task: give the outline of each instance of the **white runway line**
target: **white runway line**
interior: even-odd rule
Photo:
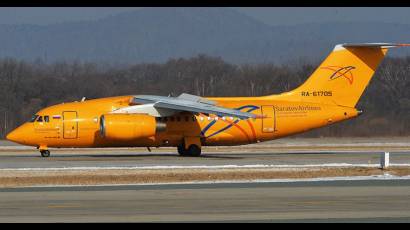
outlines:
[[[253,165],[213,165],[209,166],[205,165],[198,165],[186,166],[182,165],[174,166],[129,166],[107,167],[69,167],[31,168],[1,168],[0,171],[59,171],[82,170],[154,170],[177,169],[254,169],[273,168],[271,169],[280,168],[320,168],[343,167],[362,167],[373,168],[380,167],[380,164],[360,164],[338,163],[331,163],[329,164],[319,164],[297,165],[263,165],[259,164]],[[410,167],[410,164],[390,164],[390,166],[397,167]]]

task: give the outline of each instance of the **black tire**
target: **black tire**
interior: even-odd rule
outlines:
[[[201,154],[201,148],[198,146],[194,144],[192,145],[190,145],[187,151],[188,152],[188,156],[195,157],[199,157]]]
[[[183,145],[179,145],[178,147],[177,145],[177,150],[180,156],[186,156],[188,155],[188,151],[185,149]]]
[[[50,155],[50,151],[48,150],[41,150],[40,152],[42,157],[49,157]]]
[[[179,155],[181,156],[188,157],[199,157],[201,154],[201,148],[194,144],[188,147],[188,149],[186,149],[185,150],[184,145],[180,145],[177,147]]]

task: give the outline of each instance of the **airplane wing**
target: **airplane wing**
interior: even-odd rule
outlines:
[[[185,111],[194,113],[198,113],[213,114],[220,116],[228,116],[237,117],[242,119],[255,118],[257,117],[257,115],[229,108],[218,106],[217,107],[216,102],[197,96],[188,94],[182,94],[177,97],[170,97],[147,95],[137,95],[132,98],[130,107],[113,112],[118,113],[125,111],[129,113],[135,112],[139,113],[144,110],[147,111],[154,109],[159,112],[154,114],[158,116],[164,116],[160,113],[169,115],[171,113],[175,113]]]

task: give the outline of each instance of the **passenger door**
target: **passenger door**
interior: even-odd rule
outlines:
[[[270,105],[266,105],[268,106],[262,106],[262,113],[263,117],[262,122],[262,132],[265,133],[274,133],[272,132],[276,131],[276,122],[275,111],[274,106]]]
[[[63,113],[63,138],[66,139],[74,139],[78,137],[78,127],[77,112],[73,111],[66,111],[64,112]]]

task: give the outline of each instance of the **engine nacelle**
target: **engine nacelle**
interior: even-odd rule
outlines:
[[[156,121],[155,117],[147,115],[141,114],[106,114],[101,116],[100,121],[100,132],[101,136],[108,139],[119,140],[130,140],[147,137],[153,136],[157,132],[165,130],[165,124]]]

